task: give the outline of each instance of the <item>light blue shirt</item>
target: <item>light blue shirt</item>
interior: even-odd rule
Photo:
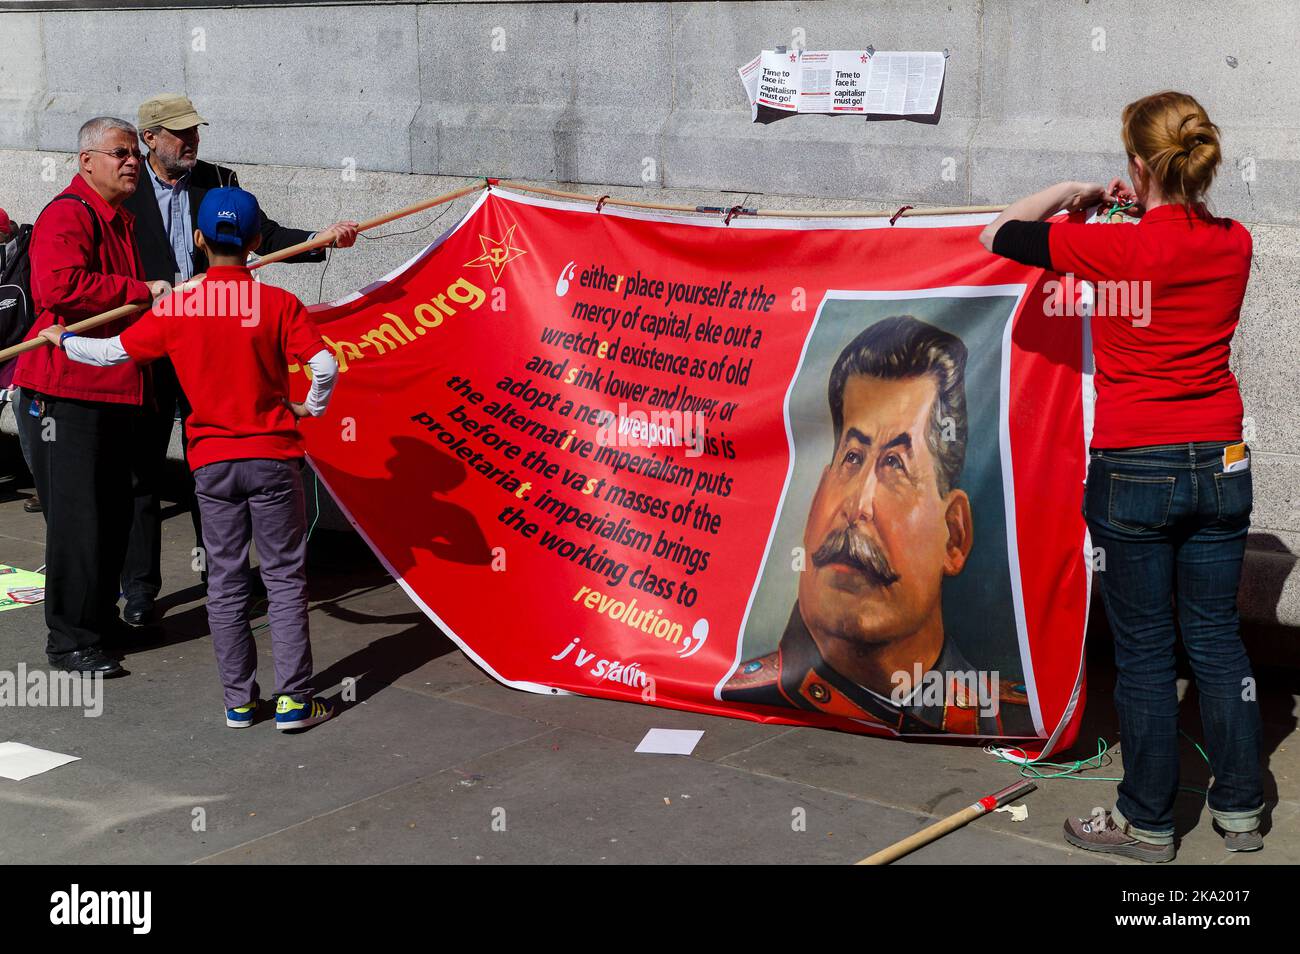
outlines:
[[[193,255],[194,249],[193,228],[188,190],[189,174],[184,175],[173,185],[168,185],[159,179],[151,164],[145,159],[165,229],[169,239],[179,274],[178,282],[187,280],[193,276]]]

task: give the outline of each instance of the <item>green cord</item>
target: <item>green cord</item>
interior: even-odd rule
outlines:
[[[1018,765],[1021,778],[1046,779],[1067,779],[1072,780],[1120,782],[1123,777],[1083,776],[1075,774],[1090,769],[1100,769],[1112,764],[1113,760],[1108,753],[1108,746],[1104,739],[1098,737],[1098,755],[1071,763],[1059,763],[1042,760],[1023,760],[1008,758],[1004,753],[1010,751],[1024,751],[1017,749],[1003,749],[991,747],[985,750],[994,755],[999,762]],[[1208,765],[1208,756],[1196,740],[1180,729],[1179,733],[1193,745]],[[1179,790],[1203,796],[1208,796],[1207,790],[1180,785]],[[1061,770],[1054,772],[1042,772],[1040,766]]]
[[[1081,777],[1074,774],[1086,770],[1103,768],[1111,764],[1112,760],[1108,753],[1108,747],[1104,739],[1098,738],[1098,755],[1071,763],[1059,763],[1042,760],[1025,761],[1008,758],[1003,754],[1004,750],[993,748],[988,750],[1002,763],[1019,765],[1021,778],[1047,779],[1062,778],[1077,780],[1122,781],[1120,777],[1109,777],[1091,776]],[[1041,771],[1038,766],[1061,770],[1049,773]]]
[[[315,505],[315,515],[311,524],[308,530],[306,539],[309,542],[320,515],[319,492],[319,479],[313,470]],[[251,632],[256,632],[261,629],[269,626],[269,620],[252,628]],[[257,608],[265,604],[266,600],[260,600]]]
[[[1102,218],[1108,221],[1117,215],[1135,207],[1137,202],[1118,203],[1117,201],[1110,209],[1102,213]]]

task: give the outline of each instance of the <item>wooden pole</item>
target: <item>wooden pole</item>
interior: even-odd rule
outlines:
[[[570,192],[529,185],[517,181],[503,180],[497,184],[501,187],[536,193],[555,197],[595,202],[600,202],[602,197],[588,194]],[[603,204],[625,207],[695,213],[699,210],[697,206],[664,204],[606,198]]]
[[[959,207],[908,208],[901,212],[868,210],[854,211],[842,211],[838,210],[814,212],[794,210],[755,210],[755,216],[786,217],[836,218],[887,218],[896,215],[903,217],[999,213],[1005,210],[1006,206],[965,206]]]
[[[1022,780],[982,799],[975,803],[880,851],[856,863],[860,865],[883,865],[888,864],[923,846],[936,840],[977,818],[1036,789],[1036,785],[1030,780]]]
[[[481,190],[488,185],[485,179],[472,184],[373,218],[360,222],[358,232],[367,231],[396,220],[440,205]],[[302,253],[332,244],[333,240],[327,229],[308,241],[262,256],[249,268],[254,269],[290,258]]]
[[[486,187],[487,180],[480,180],[472,184],[361,222],[358,231],[366,231],[399,219],[446,203]],[[67,326],[67,331],[79,333],[146,310],[152,306],[151,302],[123,305]],[[333,237],[329,230],[325,230],[312,239],[262,257],[249,268],[256,269],[332,243]],[[22,353],[46,345],[40,336],[0,350],[0,363]],[[192,280],[179,286],[175,290],[185,290],[198,284]]]
[[[711,207],[653,203],[556,190],[503,179],[498,184],[503,187],[561,198],[595,202],[613,206],[691,213],[700,213],[702,209],[717,210]],[[860,210],[840,211],[771,210],[761,210],[745,213],[745,217],[844,218],[870,218],[891,217],[899,213],[895,211]],[[966,207],[944,207],[925,209],[908,209],[903,216],[971,214],[1001,212],[1006,206],[970,206]]]
[[[86,329],[97,327],[115,320],[144,311],[151,307],[152,302],[126,304],[75,323],[65,327],[67,332],[78,333]],[[39,336],[11,346],[0,351],[0,363],[20,354],[46,345],[45,339]],[[198,281],[192,279],[175,287],[174,291],[184,291],[201,284],[201,277]]]
[[[945,215],[1001,212],[1005,206],[972,206],[923,209],[909,209],[905,212],[871,211],[756,210],[745,215],[792,218],[875,218],[899,215]],[[513,189],[556,197],[624,207],[698,214],[710,210],[705,207],[624,200],[545,188],[510,180],[504,180],[493,184]],[[359,231],[366,231],[410,215],[438,206],[487,187],[489,180],[483,179],[469,185],[359,223]],[[307,241],[263,256],[249,268],[255,269],[291,258],[304,252],[330,245],[333,241],[332,234],[327,230]],[[125,305],[69,325],[67,331],[81,332],[148,309],[151,302]],[[42,346],[43,340],[38,337],[0,350],[0,363],[29,350]]]

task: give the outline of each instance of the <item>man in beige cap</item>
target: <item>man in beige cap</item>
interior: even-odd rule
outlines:
[[[240,185],[234,170],[198,160],[199,126],[208,124],[187,97],[176,94],[157,94],[139,107],[138,122],[140,137],[148,151],[138,189],[126,204],[135,217],[135,235],[147,279],[179,283],[207,270],[207,257],[194,243],[198,209],[206,193],[215,187]],[[152,622],[155,598],[161,587],[161,525],[158,491],[179,400],[183,421],[190,411],[170,363],[164,359],[151,365],[153,401],[146,394],[144,415],[133,450],[135,510],[128,552],[121,583],[126,603],[123,618],[134,626]],[[284,227],[260,213],[260,253],[267,254],[311,239],[316,233]],[[356,242],[357,223],[345,220],[330,227],[337,247],[349,247]],[[324,261],[324,249],[303,253],[286,261],[296,263]],[[197,507],[191,508],[198,548],[202,539]]]

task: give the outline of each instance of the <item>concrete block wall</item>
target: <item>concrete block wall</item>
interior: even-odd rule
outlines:
[[[1001,203],[1063,178],[1107,179],[1124,171],[1118,118],[1124,103],[1159,88],[1183,88],[1199,97],[1223,131],[1226,160],[1211,198],[1218,212],[1243,220],[1254,236],[1256,259],[1233,358],[1254,432],[1256,505],[1242,606],[1252,620],[1300,626],[1300,376],[1294,356],[1300,339],[1294,305],[1300,285],[1300,78],[1293,66],[1300,4],[1251,0],[1191,0],[1175,6],[1128,0],[831,0],[815,3],[376,3],[229,9],[0,11],[0,206],[26,220],[71,176],[75,130],[89,116],[108,112],[131,119],[139,102],[158,90],[184,91],[208,119],[200,155],[234,165],[277,220],[306,228],[376,214],[488,174],[658,200],[832,209]],[[809,48],[949,49],[951,54],[938,122],[807,116],[754,126],[735,69],[763,47],[801,42]],[[274,279],[311,301],[343,295],[399,264],[452,221],[468,203],[464,199],[438,219],[435,211],[381,230],[383,235],[321,266],[280,266]]]

